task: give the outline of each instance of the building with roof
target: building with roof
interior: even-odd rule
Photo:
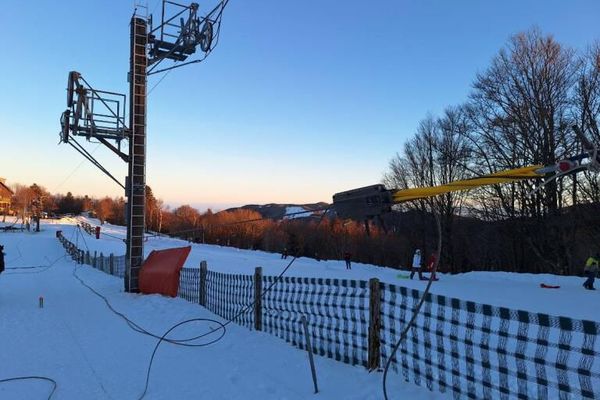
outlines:
[[[5,183],[6,179],[4,178],[0,178],[0,215],[9,214],[11,205],[11,200],[14,193]]]

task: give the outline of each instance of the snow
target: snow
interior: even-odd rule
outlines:
[[[306,210],[302,207],[298,206],[287,206],[286,209],[285,214],[283,218],[286,219],[302,218],[307,217],[311,215],[311,212]],[[302,214],[296,214],[298,213],[304,213]]]
[[[76,219],[43,222],[41,233],[25,232],[0,233],[0,243],[5,246],[7,270],[0,277],[0,351],[3,361],[0,365],[0,380],[12,377],[36,375],[54,379],[59,386],[52,399],[138,399],[143,391],[147,367],[157,340],[132,331],[123,320],[109,310],[101,299],[78,282],[75,275],[108,298],[114,308],[148,330],[161,335],[174,324],[190,318],[211,318],[226,322],[200,306],[178,299],[124,293],[122,280],[85,266],[78,266],[65,256],[63,248],[55,237],[56,230],[62,230],[68,239],[72,235],[81,245],[84,239],[91,250],[122,254],[125,248],[118,238],[104,236],[99,241],[88,235],[74,235]],[[231,324],[222,340],[206,347],[190,348],[163,343],[157,351],[146,399],[181,399],[196,398],[219,399],[305,399],[315,397],[306,353],[273,336]],[[369,373],[362,367],[354,367],[321,357],[315,357],[320,392],[318,399],[378,399],[382,398],[380,373]],[[195,244],[192,265],[197,265],[201,258],[209,259],[209,268],[249,271],[261,263],[272,272],[282,269],[282,263],[278,255]],[[0,384],[0,399],[45,399],[50,392],[51,384],[40,381],[20,381]],[[388,389],[394,398],[441,399],[449,397],[404,382],[398,375],[392,374]],[[328,267],[313,260],[301,259],[295,273],[300,274],[322,266],[327,274],[341,273],[336,261],[329,261]],[[191,337],[215,329],[215,322],[182,326],[173,336],[179,338]],[[147,250],[185,245],[185,242],[156,237],[147,241]],[[105,225],[103,231],[118,237],[124,233],[123,228]],[[37,305],[40,295],[44,300],[43,309]],[[34,266],[43,268],[16,269]]]
[[[15,232],[0,233],[0,243],[5,246],[7,271],[0,276],[0,353],[3,361],[0,365],[0,379],[29,375],[47,376],[57,381],[58,388],[52,399],[138,399],[143,390],[148,363],[157,340],[134,332],[95,295],[75,279],[74,273],[96,290],[105,295],[116,309],[159,336],[176,323],[191,318],[210,318],[226,322],[198,305],[179,299],[123,293],[123,280],[85,266],[77,266],[67,258],[55,235],[56,230],[62,230],[66,238],[93,252],[124,254],[125,227],[104,224],[100,240],[77,229],[76,222],[84,220],[94,225],[100,224],[96,219],[80,218],[44,221],[41,233]],[[273,336],[231,324],[222,340],[207,347],[189,348],[162,343],[153,365],[147,399],[304,399],[314,397],[307,354]],[[473,272],[454,276],[442,274],[432,287],[434,293],[495,305],[574,318],[596,320],[599,292],[585,291],[581,286],[584,278],[497,272]],[[146,255],[152,250],[191,245],[192,249],[185,267],[198,267],[201,260],[207,260],[210,270],[251,274],[256,266],[261,266],[265,275],[278,274],[292,259],[282,260],[280,254],[211,245],[195,244],[163,237],[150,237],[145,243]],[[322,357],[315,357],[320,390],[318,399],[382,399],[381,373],[369,373],[360,366],[353,367]],[[357,263],[348,271],[341,260],[318,261],[304,257],[296,260],[286,275],[367,280],[375,276],[382,281],[423,290],[427,282],[399,279],[398,270]],[[0,382],[0,399],[46,399],[51,389],[47,381]],[[392,398],[441,399],[450,397],[404,382],[400,375],[391,372],[388,383]],[[182,327],[173,334],[178,338],[194,336],[217,327],[213,322]],[[540,289],[541,282],[561,285],[560,289]],[[39,296],[44,297],[44,308],[38,308]],[[10,269],[43,265],[37,269]]]
[[[582,289],[584,278],[573,276],[559,276],[548,274],[533,274],[478,271],[454,275],[446,274],[437,274],[441,278],[431,288],[432,293],[488,304],[580,319],[597,320],[598,311],[594,301],[600,300],[600,291],[595,292]],[[151,250],[185,246],[192,246],[191,252],[184,266],[188,268],[198,268],[201,261],[206,260],[209,269],[230,273],[254,274],[254,267],[261,266],[265,275],[277,275],[286,267],[291,258],[282,261],[280,254],[240,249],[222,246],[190,243],[186,241],[161,237],[149,237],[145,244],[146,256]],[[317,261],[311,258],[302,257],[297,259],[287,272],[287,276],[296,276],[368,280],[375,277],[382,281],[417,289],[424,289],[427,282],[415,280],[399,279],[398,275],[407,273],[395,269],[359,263],[352,263],[352,269],[347,271],[343,260]],[[85,235],[85,246],[79,242],[79,247],[84,249],[87,245],[92,252],[120,255],[125,254],[125,246],[122,240],[126,232],[124,227],[105,224],[101,230],[101,240],[96,240],[93,236]],[[60,222],[65,236],[75,242],[77,237],[75,219]],[[560,285],[560,289],[540,289],[540,283]],[[95,225],[99,225],[99,221],[87,218],[79,218]]]

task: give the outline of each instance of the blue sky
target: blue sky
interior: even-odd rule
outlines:
[[[439,114],[446,107],[464,102],[476,73],[483,70],[511,35],[536,26],[565,45],[580,50],[600,38],[600,0],[551,1],[319,1],[231,0],[224,13],[220,44],[205,62],[173,71],[149,94],[147,182],[158,196],[171,206],[186,203],[215,209],[251,203],[297,203],[331,201],[332,193],[379,182],[390,160],[428,113]],[[77,70],[96,88],[127,93],[129,22],[133,9],[133,1],[3,1],[0,17],[0,34],[3,39],[3,61],[0,65],[0,129],[2,140],[0,172],[10,183],[41,184],[53,192],[117,196],[122,195],[122,189],[86,162],[79,167],[82,157],[67,145],[58,146],[59,116],[66,106],[65,91],[68,70]],[[124,181],[126,166],[102,146],[93,152],[118,177]],[[214,7],[216,0],[199,3],[205,9]],[[151,88],[161,76],[153,76],[148,83]],[[159,0],[149,0],[151,10]]]

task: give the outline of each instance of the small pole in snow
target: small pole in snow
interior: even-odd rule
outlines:
[[[39,308],[43,308],[44,306],[44,300],[43,296],[40,296],[39,299]]]
[[[311,343],[310,338],[308,332],[308,326],[306,317],[303,315],[301,318],[302,325],[303,323],[305,337],[306,347],[309,357],[309,361],[310,363],[313,382],[314,384],[315,394],[318,393],[318,388],[316,372],[314,362]]]

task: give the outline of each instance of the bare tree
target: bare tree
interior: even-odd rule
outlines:
[[[98,201],[96,201],[94,209],[96,215],[103,225],[106,221],[106,220],[112,217],[113,206],[113,202],[108,196]]]
[[[550,165],[568,154],[572,148],[574,139],[569,118],[570,93],[577,64],[572,50],[563,47],[550,36],[544,36],[536,29],[513,36],[505,49],[501,50],[487,70],[478,75],[473,86],[469,108],[475,130],[470,131],[469,139],[474,145],[474,160],[482,174],[529,165]],[[538,216],[557,213],[560,205],[558,199],[561,193],[555,181],[551,181],[533,197],[527,195],[533,188],[530,182],[494,187],[487,195],[496,198],[508,216],[523,215]]]
[[[573,120],[592,141],[594,143],[600,143],[600,131],[598,125],[598,121],[600,118],[600,42],[597,42],[586,51],[579,59],[579,66],[576,78],[576,83],[572,99],[573,113]],[[576,205],[578,193],[582,201],[595,202],[600,202],[600,185],[596,174],[585,173],[577,177],[573,176],[573,184],[569,187],[572,203]]]
[[[462,107],[446,109],[443,116],[437,119],[431,116],[421,121],[416,133],[405,145],[402,155],[397,154],[395,158],[390,161],[390,170],[384,177],[384,183],[389,186],[400,188],[437,186],[468,177],[469,173],[467,165],[469,160],[470,147],[466,138],[467,132],[470,128],[468,119]],[[434,199],[433,206],[435,210],[442,218],[443,233],[445,246],[443,255],[446,266],[453,270],[452,228],[455,215],[459,213],[461,202],[464,195],[458,192],[451,192]],[[426,218],[421,218],[421,225],[418,230],[421,238],[419,247],[424,247],[428,241],[425,224],[431,222]],[[427,209],[426,201],[417,201],[406,206],[413,207],[422,212]]]
[[[30,205],[34,195],[30,187],[24,185],[18,184],[14,184],[12,188],[14,194],[12,200],[12,206],[16,211],[18,217],[24,222],[30,211]]]

